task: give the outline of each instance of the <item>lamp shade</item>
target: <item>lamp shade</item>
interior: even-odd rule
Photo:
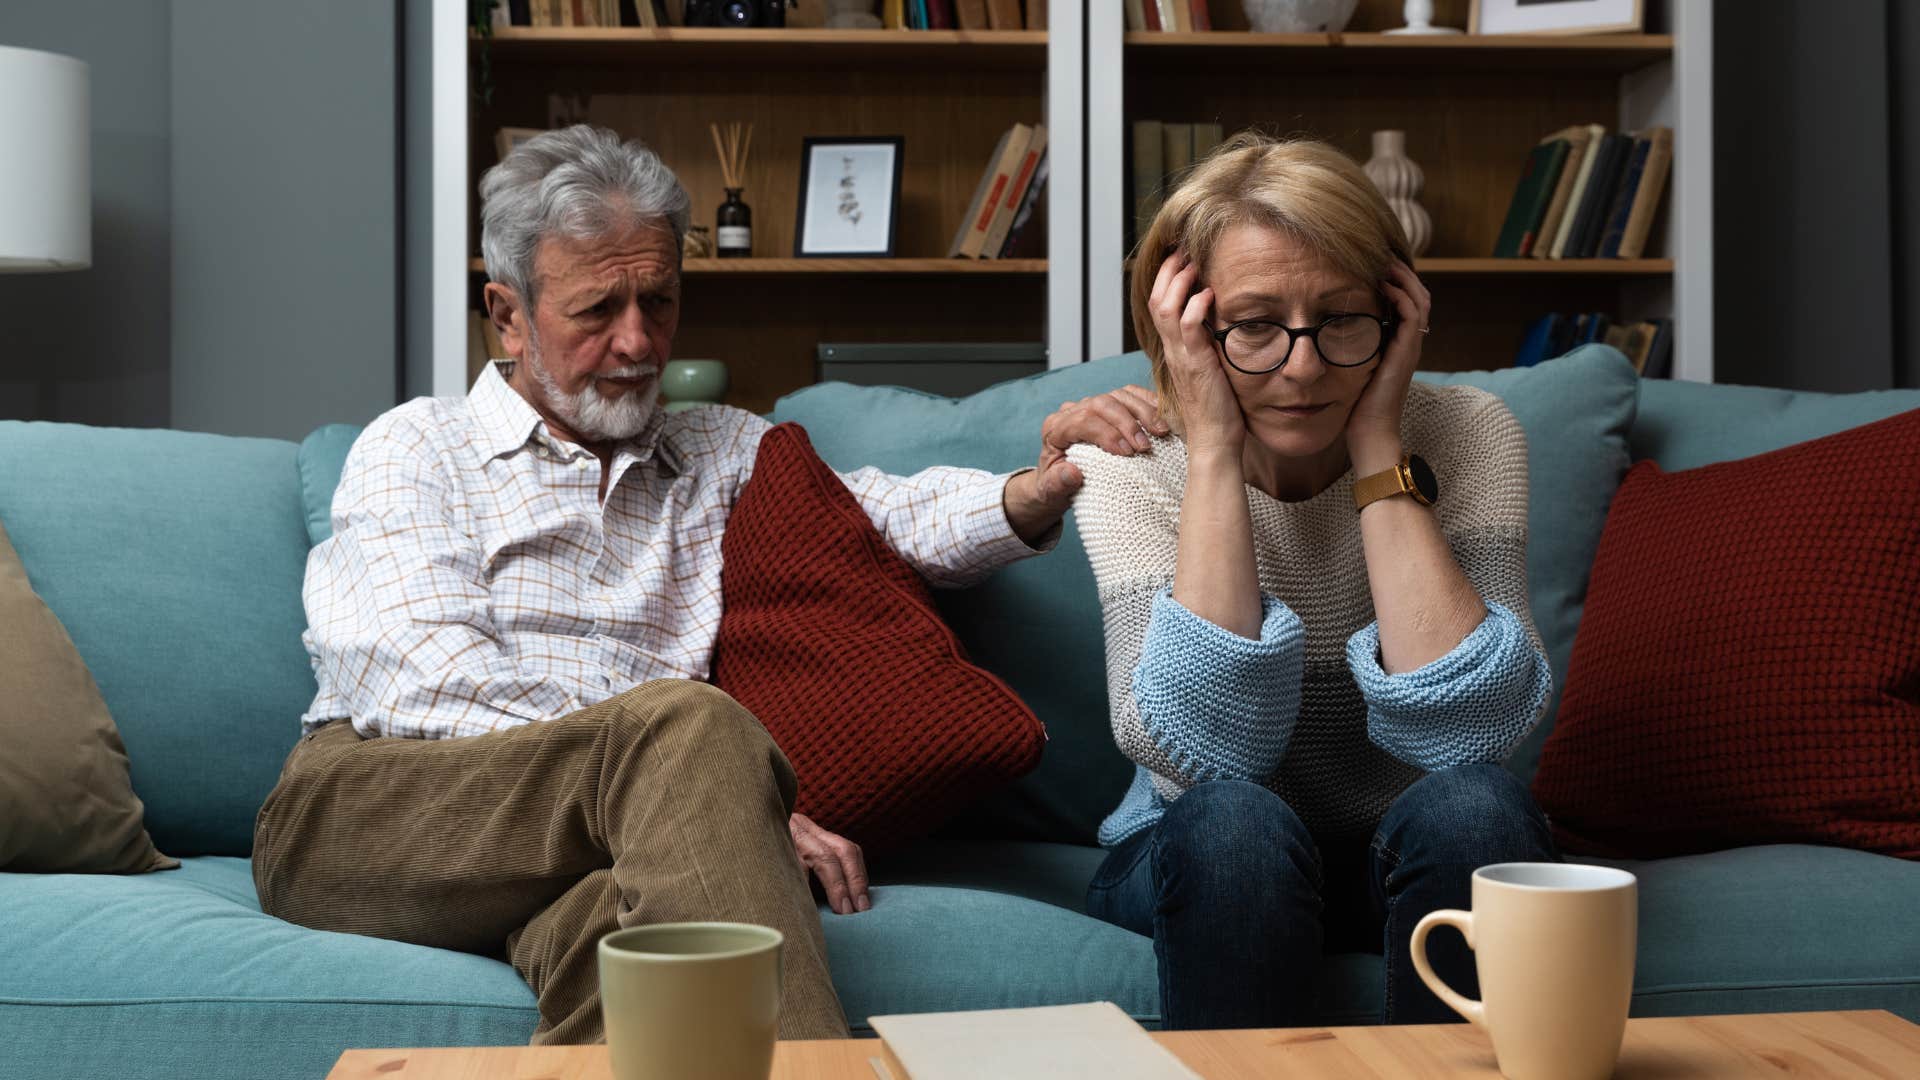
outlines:
[[[84,61],[42,51],[0,46],[0,273],[82,269],[91,265],[89,74]]]

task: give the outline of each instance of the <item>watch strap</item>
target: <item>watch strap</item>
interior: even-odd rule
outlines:
[[[1411,493],[1414,489],[1407,473],[1407,466],[1404,460],[1387,469],[1355,480],[1352,491],[1356,510],[1362,509],[1373,502],[1405,493]]]

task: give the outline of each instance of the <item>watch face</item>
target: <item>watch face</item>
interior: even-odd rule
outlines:
[[[1428,464],[1419,455],[1409,455],[1407,465],[1415,488],[1423,500],[1429,503],[1436,501],[1439,493],[1436,476]]]

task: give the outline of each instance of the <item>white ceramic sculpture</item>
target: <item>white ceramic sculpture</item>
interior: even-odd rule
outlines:
[[[1424,185],[1424,174],[1420,167],[1405,155],[1405,131],[1383,129],[1372,134],[1373,156],[1362,168],[1385,198],[1406,234],[1411,254],[1417,257],[1423,254],[1432,239],[1433,228],[1430,216],[1416,200]]]

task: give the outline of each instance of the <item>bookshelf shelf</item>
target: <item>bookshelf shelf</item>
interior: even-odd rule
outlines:
[[[745,61],[759,67],[816,67],[823,64],[851,64],[863,67],[906,65],[957,69],[1014,68],[1042,71],[1046,64],[1047,31],[931,31],[681,28],[522,28],[496,29],[489,44],[494,56],[539,61],[635,62],[693,66]],[[477,55],[484,41],[477,34],[470,37],[470,51]]]
[[[981,276],[1040,275],[1048,271],[1047,259],[1005,259],[983,260],[932,258],[698,258],[687,260],[682,271],[689,276],[726,275],[887,274]],[[484,273],[484,261],[473,257],[468,265],[471,272]]]
[[[1202,33],[1127,32],[1122,40],[1134,63],[1151,66],[1200,62],[1212,65],[1261,64],[1292,72],[1398,71],[1553,72],[1623,75],[1671,58],[1674,38],[1666,34],[1621,34],[1562,37],[1510,35],[1407,36],[1375,33],[1268,34],[1248,32],[1218,31]]]
[[[1630,277],[1654,277],[1673,274],[1675,261],[1665,258],[1621,259],[1598,258],[1594,259],[1438,258],[1428,257],[1418,261],[1418,271],[1422,277],[1436,275],[1459,276],[1487,275]]]
[[[1425,257],[1417,260],[1417,273],[1424,279],[1439,277],[1466,278],[1479,276],[1578,277],[1613,278],[1670,276],[1674,271],[1674,260],[1666,258],[1616,259],[1577,259],[1453,258]],[[1131,272],[1134,260],[1130,258],[1123,263],[1123,270]]]

